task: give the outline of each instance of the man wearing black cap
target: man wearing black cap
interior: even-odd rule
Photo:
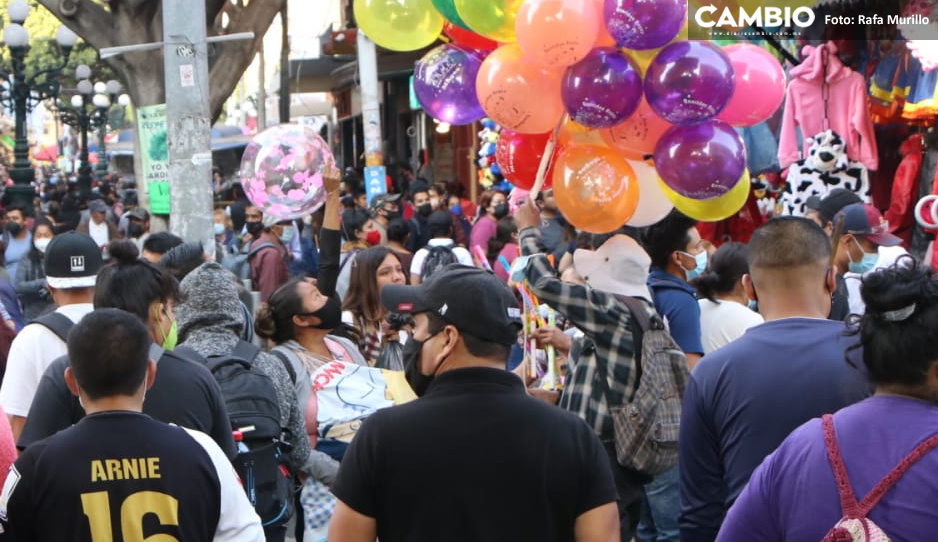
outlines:
[[[377,230],[381,235],[381,245],[387,244],[387,230],[390,220],[401,217],[399,202],[401,194],[382,194],[375,197],[371,204],[371,213]]]
[[[0,404],[10,419],[14,437],[18,439],[40,380],[46,369],[54,360],[66,354],[65,338],[69,328],[93,310],[93,297],[97,274],[103,264],[101,252],[95,241],[84,233],[70,232],[55,237],[48,245],[43,261],[47,286],[58,309],[26,326],[12,342],[5,375],[0,390]]]
[[[615,485],[602,445],[587,425],[575,416],[527,396],[522,381],[504,369],[521,325],[520,308],[505,284],[491,273],[467,266],[450,265],[419,286],[386,286],[382,291],[382,303],[392,311],[414,314],[415,334],[405,347],[417,356],[408,366],[408,378],[421,399],[376,413],[363,424],[343,459],[333,491],[339,500],[329,533],[330,542],[374,542],[464,540],[507,541],[610,541],[619,537]]]
[[[125,214],[126,220],[126,236],[137,246],[138,250],[142,250],[144,243],[149,236],[150,220],[149,212],[145,209],[139,206]]]

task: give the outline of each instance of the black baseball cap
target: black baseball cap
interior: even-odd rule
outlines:
[[[853,204],[862,202],[862,200],[855,192],[842,188],[837,188],[830,191],[821,201],[818,210],[819,216],[824,224],[830,222],[837,213],[847,206]]]
[[[399,201],[401,197],[401,194],[381,194],[376,196],[372,201],[370,208],[375,211],[382,208],[386,203],[395,203]]]
[[[506,345],[515,344],[521,327],[521,311],[515,297],[503,281],[490,272],[470,266],[450,264],[435,273],[423,283],[415,286],[387,285],[381,290],[381,299],[384,306],[393,312],[414,314],[424,312],[432,312],[462,332],[488,342]]]
[[[96,277],[103,264],[101,249],[89,235],[76,232],[68,232],[54,237],[47,247],[43,260],[44,269],[48,286],[59,289],[67,289],[89,287],[93,287],[96,281]]]

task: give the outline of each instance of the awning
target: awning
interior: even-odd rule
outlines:
[[[245,135],[240,127],[223,125],[212,127],[211,134],[211,148],[213,152],[243,149],[251,142],[251,136]],[[116,143],[109,144],[107,148],[107,154],[112,157],[133,156],[134,150],[134,130],[129,129],[119,132]]]

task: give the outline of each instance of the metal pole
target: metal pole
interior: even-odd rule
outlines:
[[[205,253],[214,258],[215,246],[212,224],[213,197],[212,192],[212,156],[210,142],[211,119],[209,101],[205,3],[188,0],[163,0],[164,58],[171,209],[170,230],[187,241],[201,241]]]
[[[80,152],[79,159],[81,164],[78,171],[78,188],[81,199],[86,199],[90,196],[92,182],[91,169],[89,159],[88,134],[90,127],[90,115],[88,112],[88,96],[83,94],[81,109],[79,113],[80,121]]]
[[[27,84],[25,69],[25,57],[29,47],[9,47],[12,59],[13,77],[13,87],[10,91],[14,102],[15,128],[14,153],[13,167],[9,172],[14,184],[6,189],[13,201],[24,205],[28,213],[32,213],[35,190],[32,185],[35,173],[29,158],[29,145],[27,137],[26,119],[28,112],[28,101],[30,90]]]
[[[263,37],[260,41],[259,56],[259,73],[257,107],[257,125],[257,131],[260,132],[267,128],[266,103],[266,67],[264,42]]]
[[[98,149],[97,151],[98,161],[96,169],[99,179],[108,173],[108,165],[105,140],[107,133],[107,121],[105,116],[105,119],[98,128]]]
[[[291,115],[290,62],[289,58],[290,46],[288,30],[288,7],[289,2],[284,2],[281,12],[282,34],[281,44],[280,75],[279,114],[280,119],[280,123],[289,123],[291,119]]]

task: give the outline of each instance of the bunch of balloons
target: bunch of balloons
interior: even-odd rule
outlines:
[[[334,158],[328,145],[311,127],[294,124],[284,124],[269,128],[256,135],[243,152],[240,168],[241,181],[248,199],[264,213],[282,220],[298,219],[317,210],[326,201],[322,175],[325,168],[334,164]]]
[[[472,123],[485,117],[503,128],[497,142],[483,139],[479,165],[497,167],[506,180],[521,189],[532,189],[548,140],[558,134],[546,181],[553,184],[558,205],[568,220],[580,229],[595,232],[611,231],[625,224],[646,225],[662,218],[674,206],[700,221],[723,219],[748,183],[744,144],[732,128],[753,125],[773,115],[785,96],[785,74],[775,57],[753,45],[734,45],[722,48],[707,41],[687,41],[687,0],[381,0],[355,0],[354,7],[360,28],[379,45],[393,50],[413,50],[428,46],[441,37],[445,43],[431,50],[416,63],[414,85],[420,105],[435,119],[455,125]]]

